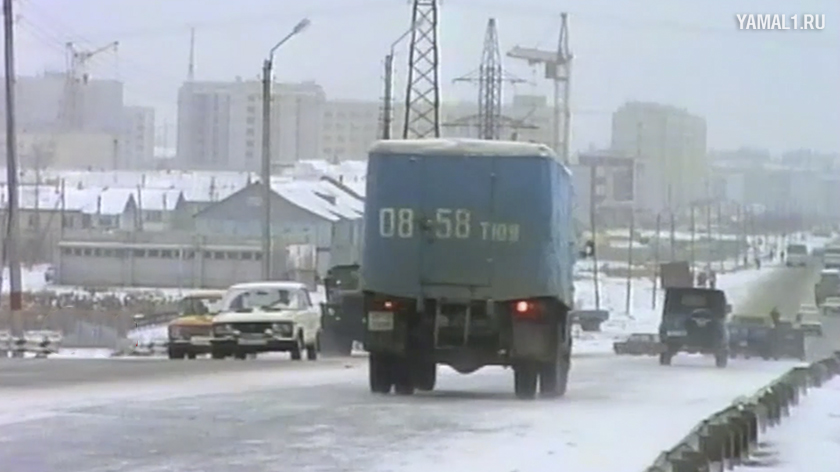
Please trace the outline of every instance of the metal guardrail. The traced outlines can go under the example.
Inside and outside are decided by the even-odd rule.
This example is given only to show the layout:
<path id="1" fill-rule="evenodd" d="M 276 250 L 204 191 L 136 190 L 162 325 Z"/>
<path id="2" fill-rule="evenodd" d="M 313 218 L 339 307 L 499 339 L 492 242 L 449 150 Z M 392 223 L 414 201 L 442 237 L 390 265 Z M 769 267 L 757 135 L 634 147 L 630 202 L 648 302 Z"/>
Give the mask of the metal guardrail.
<path id="1" fill-rule="evenodd" d="M 28 353 L 33 354 L 37 357 L 46 357 L 50 354 L 57 353 L 61 346 L 62 342 L 62 336 L 56 332 L 43 332 L 33 331 L 24 333 L 22 337 L 13 337 L 5 332 L 0 335 L 0 358 L 10 357 L 22 357 Z"/>
<path id="2" fill-rule="evenodd" d="M 120 343 L 112 354 L 113 357 L 129 356 L 134 357 L 167 356 L 168 352 L 168 340 L 133 341 L 129 339 L 125 339 Z"/>
<path id="3" fill-rule="evenodd" d="M 138 314 L 134 316 L 134 320 L 135 328 L 141 328 L 158 325 L 164 325 L 179 317 L 179 313 L 176 311 L 170 311 L 168 312 L 163 312 L 147 314 Z"/>
<path id="4" fill-rule="evenodd" d="M 795 367 L 757 392 L 751 397 L 737 399 L 731 406 L 710 416 L 701 422 L 684 438 L 672 448 L 662 453 L 644 472 L 709 472 L 726 470 L 743 463 L 758 444 L 759 436 L 769 427 L 778 425 L 784 417 L 788 416 L 791 408 L 799 403 L 800 396 L 806 394 L 809 388 L 822 386 L 829 379 L 840 374 L 840 351 L 836 351 L 833 356 L 802 367 Z"/>

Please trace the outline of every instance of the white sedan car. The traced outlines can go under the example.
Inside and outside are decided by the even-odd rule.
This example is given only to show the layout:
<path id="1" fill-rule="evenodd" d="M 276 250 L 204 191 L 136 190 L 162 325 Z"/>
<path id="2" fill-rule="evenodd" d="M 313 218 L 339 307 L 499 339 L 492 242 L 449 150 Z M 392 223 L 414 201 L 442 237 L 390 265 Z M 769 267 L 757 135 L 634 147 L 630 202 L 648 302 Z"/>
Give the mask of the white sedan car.
<path id="1" fill-rule="evenodd" d="M 211 345 L 211 355 L 215 360 L 230 357 L 241 359 L 264 352 L 289 352 L 293 360 L 301 360 L 304 354 L 310 360 L 316 360 L 320 351 L 321 317 L 320 309 L 312 303 L 309 292 L 305 285 L 295 282 L 253 282 L 231 286 L 221 301 L 222 311 L 213 318 Z"/>

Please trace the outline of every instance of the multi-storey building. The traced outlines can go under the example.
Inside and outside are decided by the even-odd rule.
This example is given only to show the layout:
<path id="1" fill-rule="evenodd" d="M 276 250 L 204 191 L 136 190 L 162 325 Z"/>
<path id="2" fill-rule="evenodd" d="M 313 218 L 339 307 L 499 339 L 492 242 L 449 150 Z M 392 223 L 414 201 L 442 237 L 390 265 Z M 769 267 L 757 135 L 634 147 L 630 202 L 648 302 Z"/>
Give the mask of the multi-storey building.
<path id="1" fill-rule="evenodd" d="M 325 105 L 321 139 L 322 143 L 322 157 L 329 160 L 342 159 L 364 159 L 371 143 L 380 137 L 380 103 L 373 101 L 351 100 L 328 100 Z"/>
<path id="2" fill-rule="evenodd" d="M 356 100 L 329 100 L 325 103 L 322 136 L 322 158 L 330 160 L 339 159 L 365 159 L 370 144 L 382 135 L 382 124 L 383 114 L 381 102 Z M 502 139 L 551 143 L 552 109 L 546 105 L 546 97 L 519 95 L 503 107 L 503 125 L 500 130 Z M 442 135 L 450 137 L 477 137 L 478 127 L 476 103 L 466 102 L 443 103 L 441 109 Z M 392 137 L 397 138 L 401 137 L 403 132 L 405 108 L 403 103 L 398 102 L 393 105 L 391 129 Z"/>
<path id="3" fill-rule="evenodd" d="M 260 168 L 262 132 L 262 95 L 260 82 L 238 80 L 234 82 L 190 82 L 183 84 L 179 91 L 178 102 L 178 133 L 177 158 L 181 167 L 202 169 L 256 170 Z M 324 116 L 325 95 L 322 88 L 312 81 L 296 84 L 273 83 L 271 114 L 272 121 L 271 140 L 271 153 L 273 166 L 289 164 L 301 159 L 310 159 L 321 154 L 321 133 Z"/>
<path id="4" fill-rule="evenodd" d="M 118 140 L 118 166 L 123 169 L 138 169 L 150 167 L 154 158 L 155 136 L 155 112 L 153 108 L 149 107 L 130 106 L 124 108 L 123 125 L 122 133 Z"/>
<path id="5" fill-rule="evenodd" d="M 711 193 L 706 145 L 707 133 L 705 119 L 673 106 L 642 102 L 628 102 L 613 113 L 611 150 L 615 154 L 634 158 L 638 160 L 635 195 L 637 208 L 657 212 L 670 208 L 675 210 L 687 208 L 694 200 L 707 197 Z"/>

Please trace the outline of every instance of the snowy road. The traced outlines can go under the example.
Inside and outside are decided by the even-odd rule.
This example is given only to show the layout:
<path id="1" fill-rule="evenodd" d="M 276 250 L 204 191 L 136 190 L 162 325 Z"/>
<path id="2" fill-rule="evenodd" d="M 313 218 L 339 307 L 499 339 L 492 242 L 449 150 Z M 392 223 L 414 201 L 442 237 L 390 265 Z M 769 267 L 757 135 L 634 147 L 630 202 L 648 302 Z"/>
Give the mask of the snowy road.
<path id="1" fill-rule="evenodd" d="M 606 470 L 635 472 L 647 466 L 661 450 L 671 446 L 705 415 L 730 403 L 735 396 L 751 393 L 795 363 L 734 360 L 726 370 L 715 369 L 709 358 L 681 357 L 664 369 L 653 358 L 628 358 L 590 352 L 575 357 L 569 394 L 563 400 L 526 402 L 513 400 L 511 372 L 490 368 L 466 377 L 443 370 L 436 393 L 411 397 L 373 396 L 368 393 L 364 360 L 325 360 L 313 365 L 268 360 L 251 362 L 171 362 L 151 360 L 28 360 L 13 366 L 0 363 L 0 373 L 12 383 L 0 388 L 0 462 L 15 472 L 183 472 L 278 471 L 410 472 L 480 470 L 487 472 L 602 472 Z M 739 304 L 747 308 L 804 297 L 810 282 L 797 285 L 807 273 L 781 270 L 769 276 Z"/>

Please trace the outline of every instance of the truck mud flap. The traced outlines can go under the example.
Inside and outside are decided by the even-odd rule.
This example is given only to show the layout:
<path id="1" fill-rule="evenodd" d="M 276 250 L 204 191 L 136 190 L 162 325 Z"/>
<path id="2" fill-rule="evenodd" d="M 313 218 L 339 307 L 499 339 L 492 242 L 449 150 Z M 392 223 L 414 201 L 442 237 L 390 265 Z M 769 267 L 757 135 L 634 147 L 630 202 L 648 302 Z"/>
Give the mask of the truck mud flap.
<path id="1" fill-rule="evenodd" d="M 380 322 L 372 324 L 366 315 L 365 320 L 365 325 L 364 344 L 365 350 L 372 352 L 402 354 L 406 352 L 408 338 L 407 334 L 408 330 L 408 321 L 405 317 L 395 313 L 393 316 L 393 321 L 391 325 L 387 326 Z"/>
<path id="2" fill-rule="evenodd" d="M 512 358 L 519 360 L 552 361 L 556 352 L 554 344 L 555 335 L 547 325 L 528 321 L 514 321 L 512 327 Z"/>

